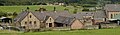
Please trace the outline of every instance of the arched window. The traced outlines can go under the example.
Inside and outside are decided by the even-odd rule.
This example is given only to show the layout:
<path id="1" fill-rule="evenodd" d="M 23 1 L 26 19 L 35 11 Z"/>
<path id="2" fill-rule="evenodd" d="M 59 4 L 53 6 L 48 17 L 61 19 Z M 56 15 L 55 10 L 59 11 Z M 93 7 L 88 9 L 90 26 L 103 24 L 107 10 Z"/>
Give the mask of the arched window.
<path id="1" fill-rule="evenodd" d="M 51 23 L 51 19 L 50 17 L 50 21 Z"/>
<path id="2" fill-rule="evenodd" d="M 32 17 L 30 14 L 30 19 Z"/>

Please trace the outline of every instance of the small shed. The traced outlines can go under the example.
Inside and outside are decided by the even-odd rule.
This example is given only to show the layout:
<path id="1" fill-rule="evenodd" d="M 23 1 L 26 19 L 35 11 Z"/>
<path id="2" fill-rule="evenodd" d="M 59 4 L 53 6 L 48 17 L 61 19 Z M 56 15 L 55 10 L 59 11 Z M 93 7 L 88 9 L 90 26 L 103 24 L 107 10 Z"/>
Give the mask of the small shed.
<path id="1" fill-rule="evenodd" d="M 0 18 L 2 22 L 7 23 L 11 23 L 12 22 L 12 18 L 3 17 L 1 18 Z"/>
<path id="2" fill-rule="evenodd" d="M 80 19 L 70 18 L 72 17 L 67 17 L 59 16 L 55 21 L 55 27 L 66 27 L 72 29 L 83 29 L 83 25 L 84 26 L 82 22 L 80 21 L 78 20 Z"/>

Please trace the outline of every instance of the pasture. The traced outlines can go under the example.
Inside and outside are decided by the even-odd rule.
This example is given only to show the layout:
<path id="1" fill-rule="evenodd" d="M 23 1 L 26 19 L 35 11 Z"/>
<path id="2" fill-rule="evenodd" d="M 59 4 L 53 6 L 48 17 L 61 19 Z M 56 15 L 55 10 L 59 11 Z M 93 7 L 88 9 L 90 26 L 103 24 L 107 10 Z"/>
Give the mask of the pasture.
<path id="1" fill-rule="evenodd" d="M 70 6 L 65 6 L 67 7 L 56 5 L 28 5 L 26 6 L 0 6 L 0 12 L 18 12 L 18 13 L 22 11 L 23 10 L 25 10 L 28 6 L 32 12 L 33 11 L 40 9 L 38 8 L 44 8 L 48 11 L 53 11 L 55 6 L 57 11 L 62 11 L 66 8 L 67 9 L 71 12 L 73 12 L 75 8 L 76 7 Z M 80 11 L 82 10 L 82 7 L 80 6 L 77 7 L 79 12 Z"/>
<path id="2" fill-rule="evenodd" d="M 11 31 L 6 31 L 6 34 L 4 31 L 0 31 L 0 35 L 120 35 L 119 31 L 120 33 L 120 28 L 115 28 L 117 29 L 105 29 L 93 30 L 78 30 L 66 31 L 51 31 L 39 32 L 31 32 L 23 33 L 19 32 L 7 33 L 9 32 L 13 32 Z M 5 33 L 2 33 L 3 32 Z"/>

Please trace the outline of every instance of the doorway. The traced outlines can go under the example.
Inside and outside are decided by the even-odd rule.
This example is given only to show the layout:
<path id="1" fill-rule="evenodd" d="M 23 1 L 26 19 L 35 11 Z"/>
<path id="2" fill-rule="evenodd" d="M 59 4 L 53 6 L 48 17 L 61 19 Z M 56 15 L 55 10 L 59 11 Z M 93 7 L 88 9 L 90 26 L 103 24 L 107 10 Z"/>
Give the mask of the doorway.
<path id="1" fill-rule="evenodd" d="M 52 23 L 49 23 L 49 27 L 52 27 Z"/>

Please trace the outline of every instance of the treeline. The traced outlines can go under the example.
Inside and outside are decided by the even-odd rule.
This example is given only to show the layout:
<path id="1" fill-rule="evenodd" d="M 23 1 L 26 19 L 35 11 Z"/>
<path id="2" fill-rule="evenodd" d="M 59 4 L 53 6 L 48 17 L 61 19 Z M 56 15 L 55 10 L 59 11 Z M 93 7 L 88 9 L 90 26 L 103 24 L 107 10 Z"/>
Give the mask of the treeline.
<path id="1" fill-rule="evenodd" d="M 52 3 L 51 4 L 58 2 L 59 3 L 65 3 L 66 5 L 75 4 L 79 4 L 77 5 L 82 4 L 103 4 L 101 3 L 110 4 L 117 4 L 115 3 L 119 4 L 120 2 L 120 0 L 0 0 L 0 4 L 1 6 L 8 5 L 42 5 L 40 4 L 45 5 L 48 3 Z"/>
<path id="2" fill-rule="evenodd" d="M 12 13 L 6 12 L 0 12 L 0 17 L 4 17 L 13 16 L 9 18 L 13 18 L 17 16 L 18 14 L 15 12 L 10 12 Z"/>

